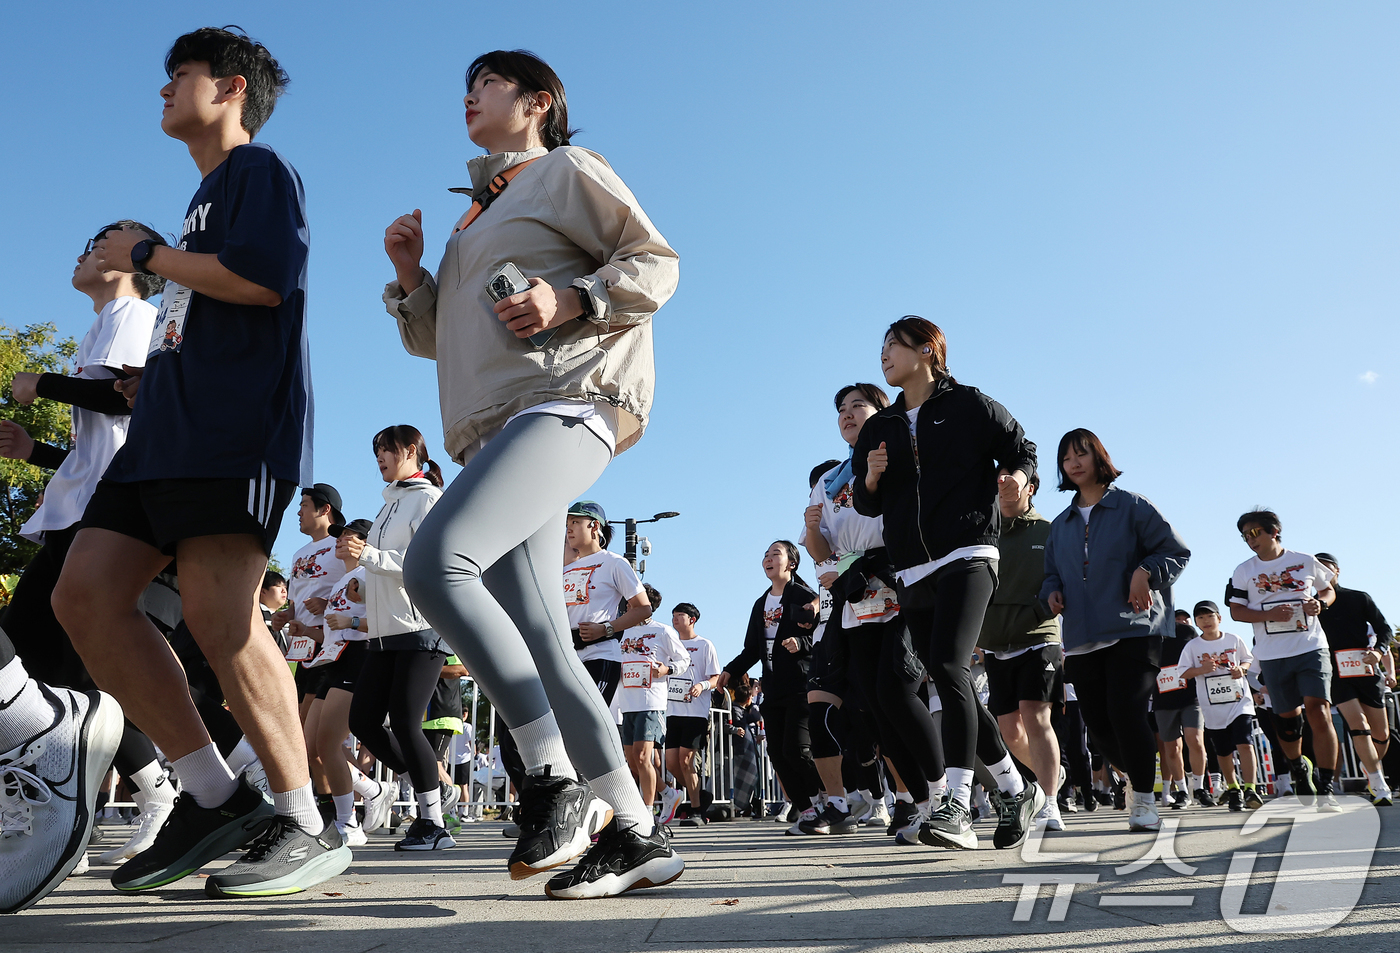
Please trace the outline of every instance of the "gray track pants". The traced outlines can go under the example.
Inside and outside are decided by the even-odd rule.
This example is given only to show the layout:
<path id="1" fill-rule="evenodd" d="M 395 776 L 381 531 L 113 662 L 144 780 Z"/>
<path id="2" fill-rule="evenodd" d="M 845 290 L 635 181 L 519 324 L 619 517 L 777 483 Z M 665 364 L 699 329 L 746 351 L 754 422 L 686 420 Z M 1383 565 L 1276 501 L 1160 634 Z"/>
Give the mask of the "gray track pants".
<path id="1" fill-rule="evenodd" d="M 404 582 L 409 595 L 435 631 L 447 641 L 510 726 L 526 725 L 554 711 L 573 765 L 586 777 L 595 778 L 624 766 L 618 733 L 607 706 L 573 649 L 563 593 L 562 572 L 567 506 L 597 480 L 611 459 L 605 444 L 580 422 L 537 413 L 514 420 L 469 461 L 419 527 L 404 560 Z"/>

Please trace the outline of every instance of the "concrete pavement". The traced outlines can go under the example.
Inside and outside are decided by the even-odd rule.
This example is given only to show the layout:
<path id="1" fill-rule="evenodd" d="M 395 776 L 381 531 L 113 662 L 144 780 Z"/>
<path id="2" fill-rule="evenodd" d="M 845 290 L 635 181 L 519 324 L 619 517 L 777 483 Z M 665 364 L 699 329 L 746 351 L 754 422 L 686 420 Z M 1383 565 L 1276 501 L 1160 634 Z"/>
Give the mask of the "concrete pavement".
<path id="1" fill-rule="evenodd" d="M 121 897 L 107 884 L 108 867 L 70 879 L 43 902 L 23 914 L 0 919 L 0 949 L 37 953 L 78 950 L 341 953 L 402 950 L 423 953 L 452 950 L 552 951 L 928 951 L 1039 950 L 1072 952 L 1220 948 L 1307 953 L 1400 951 L 1400 808 L 1375 809 L 1354 797 L 1343 816 L 1291 811 L 1292 801 L 1270 802 L 1272 819 L 1250 834 L 1240 832 L 1248 817 L 1218 808 L 1166 813 L 1180 828 L 1159 836 L 1126 833 L 1126 813 L 1107 810 L 1066 816 L 1066 829 L 1020 851 L 993 851 L 990 824 L 979 825 L 983 848 L 969 853 L 897 846 L 882 832 L 867 829 L 845 837 L 790 837 L 775 823 L 742 820 L 698 829 L 675 828 L 675 845 L 687 861 L 687 873 L 673 885 L 606 901 L 558 902 L 543 897 L 543 877 L 512 883 L 504 867 L 510 845 L 494 821 L 465 825 L 457 849 L 429 854 L 395 854 L 388 832 L 375 833 L 345 875 L 300 895 L 263 901 L 208 901 L 196 876 L 154 893 Z M 1338 917 L 1341 923 L 1317 933 L 1266 932 L 1311 929 Z"/>

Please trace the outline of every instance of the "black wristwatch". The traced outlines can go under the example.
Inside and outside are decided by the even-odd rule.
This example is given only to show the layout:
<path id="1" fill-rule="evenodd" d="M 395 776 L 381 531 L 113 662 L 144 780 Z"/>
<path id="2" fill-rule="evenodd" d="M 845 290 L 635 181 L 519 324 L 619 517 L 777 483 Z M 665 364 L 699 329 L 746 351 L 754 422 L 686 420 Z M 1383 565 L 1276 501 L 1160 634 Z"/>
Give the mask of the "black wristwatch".
<path id="1" fill-rule="evenodd" d="M 585 321 L 591 320 L 594 316 L 595 312 L 594 302 L 591 296 L 585 288 L 578 286 L 572 286 L 578 295 L 582 313 L 578 316 L 576 320 Z"/>
<path id="2" fill-rule="evenodd" d="M 132 263 L 141 273 L 149 275 L 155 274 L 144 266 L 152 256 L 157 243 L 147 240 L 143 240 L 136 243 L 132 248 L 130 256 Z"/>

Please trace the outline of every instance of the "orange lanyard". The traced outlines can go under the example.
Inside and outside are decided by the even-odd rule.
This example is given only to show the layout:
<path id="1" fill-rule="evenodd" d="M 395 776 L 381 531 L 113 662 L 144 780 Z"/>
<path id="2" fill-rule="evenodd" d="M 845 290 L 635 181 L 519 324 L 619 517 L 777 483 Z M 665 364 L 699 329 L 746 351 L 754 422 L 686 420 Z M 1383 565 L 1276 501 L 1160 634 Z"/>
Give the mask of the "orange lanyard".
<path id="1" fill-rule="evenodd" d="M 472 205 L 459 221 L 453 230 L 453 234 L 463 230 L 470 226 L 505 189 L 511 181 L 529 165 L 541 157 L 537 157 L 525 161 L 495 176 L 488 185 L 488 201 L 484 204 L 479 200 L 474 199 Z"/>

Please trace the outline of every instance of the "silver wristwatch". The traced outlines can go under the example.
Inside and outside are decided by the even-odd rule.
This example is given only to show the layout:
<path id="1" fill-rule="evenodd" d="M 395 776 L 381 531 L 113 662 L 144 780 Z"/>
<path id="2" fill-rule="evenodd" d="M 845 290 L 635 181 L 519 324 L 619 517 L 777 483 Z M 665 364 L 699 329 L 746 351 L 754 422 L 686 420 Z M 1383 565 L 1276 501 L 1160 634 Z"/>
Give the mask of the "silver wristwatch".
<path id="1" fill-rule="evenodd" d="M 361 618 L 352 616 L 352 620 L 351 627 L 352 630 L 358 630 L 360 619 Z"/>
<path id="2" fill-rule="evenodd" d="M 605 638 L 611 638 L 614 633 L 614 629 L 610 621 L 605 621 L 603 625 L 605 632 Z"/>

